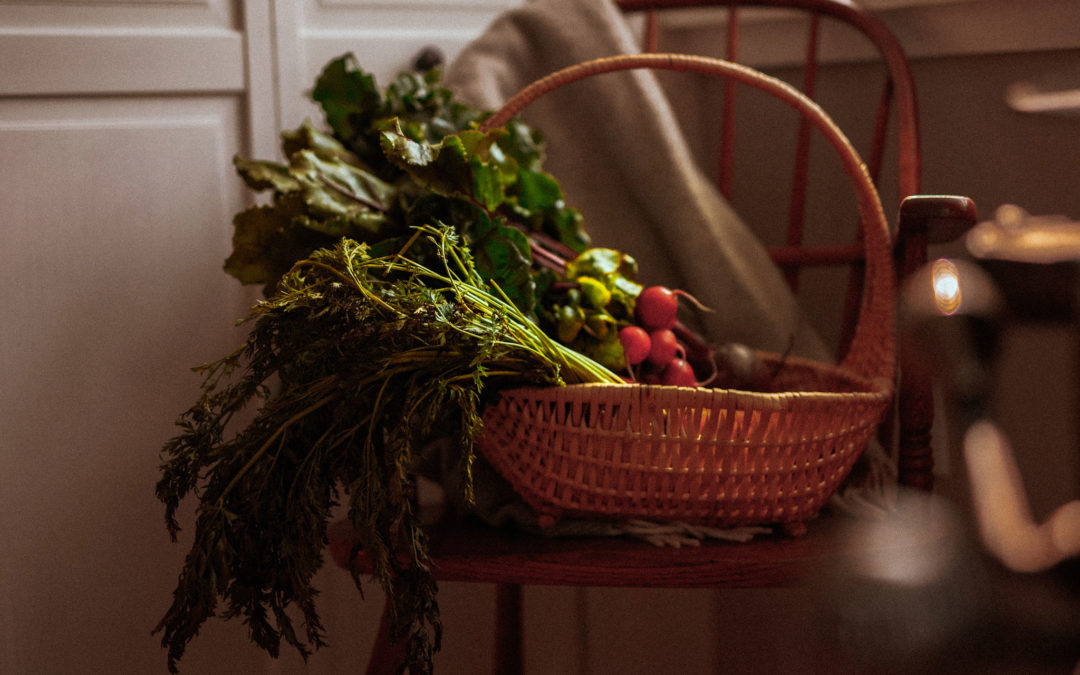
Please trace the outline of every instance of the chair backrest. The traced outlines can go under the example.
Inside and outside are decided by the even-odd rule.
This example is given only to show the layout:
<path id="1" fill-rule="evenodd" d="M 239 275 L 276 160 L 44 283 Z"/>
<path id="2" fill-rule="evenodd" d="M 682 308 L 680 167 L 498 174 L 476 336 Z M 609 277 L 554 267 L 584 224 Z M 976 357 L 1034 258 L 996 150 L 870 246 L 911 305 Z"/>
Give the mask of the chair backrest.
<path id="1" fill-rule="evenodd" d="M 846 0 L 618 0 L 619 5 L 626 14 L 645 14 L 645 51 L 656 51 L 659 41 L 659 12 L 671 10 L 711 7 L 727 13 L 723 52 L 716 55 L 738 63 L 743 8 L 781 8 L 800 11 L 805 17 L 807 36 L 801 90 L 813 100 L 818 76 L 821 24 L 825 21 L 836 21 L 848 25 L 864 36 L 880 54 L 884 72 L 882 90 L 874 116 L 872 140 L 869 147 L 859 149 L 876 184 L 882 177 L 890 128 L 895 130 L 895 172 L 888 179 L 897 181 L 897 203 L 920 190 L 921 158 L 915 93 L 909 63 L 897 39 L 881 21 Z M 809 178 L 811 125 L 804 117 L 800 122 L 791 162 L 792 174 L 784 244 L 769 248 L 773 259 L 784 271 L 791 287 L 797 289 L 800 269 L 810 266 L 855 265 L 848 282 L 845 305 L 841 313 L 838 349 L 842 357 L 850 343 L 860 301 L 862 273 L 857 267 L 864 250 L 858 241 L 820 245 L 804 245 L 804 228 Z M 719 144 L 716 170 L 718 189 L 728 198 L 732 197 L 732 179 L 735 168 L 736 102 L 736 83 L 730 79 L 725 84 L 719 115 Z M 910 260 L 901 260 L 900 276 L 904 276 L 925 261 L 925 241 L 904 241 L 903 246 Z"/>
<path id="2" fill-rule="evenodd" d="M 920 194 L 921 154 L 916 95 L 909 62 L 898 40 L 882 21 L 856 6 L 851 0 L 616 0 L 625 14 L 645 16 L 644 51 L 672 51 L 672 45 L 663 44 L 658 15 L 664 11 L 691 9 L 726 12 L 726 27 L 713 55 L 739 63 L 741 41 L 745 41 L 746 16 L 762 7 L 784 10 L 785 20 L 806 22 L 806 37 L 800 88 L 809 97 L 817 101 L 822 45 L 822 26 L 832 21 L 860 33 L 878 54 L 883 77 L 875 111 L 873 101 L 865 103 L 868 116 L 873 116 L 871 139 L 866 147 L 856 145 L 879 191 L 887 184 L 896 186 L 895 202 L 899 211 L 893 243 L 897 274 L 901 281 L 926 263 L 928 222 L 939 220 L 947 224 L 974 222 L 974 204 L 964 198 L 930 198 Z M 824 245 L 803 243 L 810 171 L 811 124 L 804 116 L 799 122 L 791 164 L 791 187 L 783 242 L 769 249 L 793 289 L 798 291 L 800 271 L 817 266 L 849 266 L 836 340 L 839 359 L 848 354 L 863 297 L 863 247 L 857 237 L 858 228 L 852 227 L 850 239 Z M 929 440 L 933 419 L 932 387 L 922 371 L 910 365 L 901 344 L 897 413 L 882 432 L 886 440 L 896 440 L 900 484 L 928 491 L 933 487 L 933 454 Z M 716 172 L 719 191 L 734 202 L 740 197 L 732 193 L 736 142 L 736 83 L 730 80 L 723 84 L 717 121 L 719 142 Z M 884 165 L 888 156 L 895 156 L 895 164 Z M 682 43 L 674 51 L 685 51 Z M 755 46 L 746 43 L 744 52 Z"/>

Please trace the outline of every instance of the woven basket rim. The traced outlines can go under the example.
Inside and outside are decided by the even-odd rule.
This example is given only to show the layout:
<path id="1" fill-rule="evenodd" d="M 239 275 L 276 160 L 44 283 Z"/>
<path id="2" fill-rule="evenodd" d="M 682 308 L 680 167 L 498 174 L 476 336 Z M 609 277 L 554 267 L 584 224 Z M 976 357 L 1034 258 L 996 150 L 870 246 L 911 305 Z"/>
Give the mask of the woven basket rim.
<path id="1" fill-rule="evenodd" d="M 852 399 L 864 398 L 868 399 L 891 398 L 895 392 L 895 383 L 887 377 L 868 378 L 840 365 L 795 356 L 781 357 L 775 354 L 761 353 L 765 359 L 782 360 L 784 366 L 823 373 L 831 377 L 843 380 L 851 385 L 851 390 L 839 391 L 830 391 L 826 389 L 788 390 L 772 392 L 738 388 L 705 386 L 691 387 L 634 382 L 614 383 L 589 382 L 560 385 L 518 385 L 502 388 L 499 393 L 518 392 L 522 393 L 556 389 L 579 389 L 626 390 L 634 388 L 645 388 L 656 391 L 677 390 L 713 395 L 732 395 L 749 400 L 776 401 L 795 399 L 835 398 Z"/>
<path id="2" fill-rule="evenodd" d="M 558 390 L 568 391 L 593 389 L 601 391 L 626 390 L 637 388 L 660 391 L 665 390 L 699 393 L 705 396 L 720 396 L 729 395 L 740 399 L 748 403 L 757 402 L 776 405 L 798 400 L 799 401 L 885 401 L 893 397 L 893 389 L 880 380 L 865 391 L 830 392 L 824 391 L 799 391 L 765 392 L 723 388 L 695 387 L 634 383 L 585 383 L 550 386 L 537 385 L 508 387 L 499 391 L 499 396 L 530 396 L 539 392 L 546 394 Z"/>

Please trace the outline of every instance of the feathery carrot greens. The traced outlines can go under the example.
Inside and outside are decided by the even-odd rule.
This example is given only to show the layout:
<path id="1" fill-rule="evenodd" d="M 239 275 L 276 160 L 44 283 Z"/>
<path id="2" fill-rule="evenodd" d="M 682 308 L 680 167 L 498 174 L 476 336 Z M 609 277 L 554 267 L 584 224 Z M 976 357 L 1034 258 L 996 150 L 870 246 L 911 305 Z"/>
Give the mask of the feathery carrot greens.
<path id="1" fill-rule="evenodd" d="M 467 500 L 484 395 L 503 385 L 623 381 L 611 370 L 625 362 L 614 324 L 632 317 L 636 267 L 630 257 L 609 249 L 590 249 L 580 213 L 565 204 L 559 183 L 542 168 L 543 138 L 518 120 L 490 133 L 478 132 L 475 123 L 489 113 L 456 103 L 435 72 L 402 74 L 384 91 L 346 55 L 326 65 L 311 94 L 323 109 L 330 132 L 318 131 L 308 122 L 282 136 L 283 163 L 236 157 L 235 168 L 251 190 L 270 193 L 267 203 L 241 211 L 234 218 L 233 249 L 224 270 L 245 284 L 262 284 L 265 298 L 252 309 L 246 342 L 231 354 L 195 369 L 203 375 L 202 397 L 178 419 L 179 434 L 164 446 L 157 496 L 164 503 L 167 529 L 175 540 L 180 530 L 178 507 L 190 496 L 197 501 L 194 538 L 168 609 L 158 626 L 171 672 L 209 617 L 241 618 L 255 643 L 277 657 L 283 640 L 306 657 L 325 642 L 312 579 L 321 566 L 331 512 L 343 506 L 392 608 L 395 636 L 407 641 L 407 664 L 414 673 L 429 672 L 441 632 L 425 537 L 414 510 L 414 469 L 421 447 L 438 432 L 459 444 Z M 582 301 L 581 285 L 604 285 L 607 304 Z M 570 327 L 573 344 L 557 340 Z"/>
<path id="2" fill-rule="evenodd" d="M 203 397 L 179 421 L 184 432 L 167 444 L 157 495 L 167 506 L 166 520 L 174 539 L 180 527 L 175 515 L 181 500 L 196 490 L 199 502 L 194 545 L 184 565 L 172 604 L 160 625 L 172 670 L 203 622 L 225 601 L 224 617 L 243 616 L 254 641 L 276 657 L 283 639 L 306 655 L 324 642 L 311 579 L 321 565 L 330 511 L 347 499 L 349 517 L 378 580 L 393 603 L 397 632 L 407 636 L 410 667 L 422 673 L 438 645 L 440 626 L 423 534 L 413 509 L 414 481 L 411 473 L 423 442 L 452 427 L 462 448 L 462 468 L 468 478 L 485 387 L 501 378 L 547 384 L 622 381 L 616 374 L 548 337 L 520 310 L 480 278 L 468 248 L 449 227 L 421 227 L 402 253 L 375 257 L 368 245 L 346 239 L 299 262 L 278 282 L 276 294 L 254 307 L 250 335 L 241 349 L 201 369 L 205 377 Z M 233 416 L 256 400 L 262 403 L 252 423 L 230 438 L 224 429 Z M 441 264 L 430 268 L 408 256 L 421 251 Z M 299 608 L 302 631 L 289 615 L 290 606 Z M 273 378 L 280 378 L 279 392 L 272 394 Z"/>

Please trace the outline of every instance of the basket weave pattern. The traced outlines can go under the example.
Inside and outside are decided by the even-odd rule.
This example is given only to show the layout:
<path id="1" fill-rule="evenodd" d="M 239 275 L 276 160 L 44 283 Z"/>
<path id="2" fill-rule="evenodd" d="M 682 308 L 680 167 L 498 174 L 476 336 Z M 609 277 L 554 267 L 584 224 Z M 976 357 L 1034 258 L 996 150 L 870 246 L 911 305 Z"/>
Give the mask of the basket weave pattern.
<path id="1" fill-rule="evenodd" d="M 480 448 L 499 473 L 511 479 L 516 491 L 537 513 L 550 516 L 639 518 L 718 525 L 800 522 L 812 517 L 841 483 L 875 431 L 890 393 L 845 393 L 791 392 L 767 394 L 729 390 L 638 385 L 581 385 L 510 390 L 484 412 L 486 433 Z"/>
<path id="2" fill-rule="evenodd" d="M 543 516 L 672 521 L 725 526 L 802 522 L 814 516 L 847 476 L 873 436 L 893 397 L 895 378 L 895 282 L 891 256 L 891 239 L 878 196 L 859 156 L 828 116 L 814 103 L 787 84 L 748 68 L 717 59 L 677 55 L 648 54 L 605 58 L 573 66 L 543 78 L 522 90 L 484 124 L 498 126 L 548 91 L 591 75 L 635 68 L 661 68 L 728 77 L 766 91 L 800 111 L 822 132 L 842 161 L 857 197 L 866 256 L 863 302 L 850 350 L 840 365 L 771 357 L 777 375 L 774 392 L 640 385 L 595 384 L 507 389 L 484 411 L 479 450 L 528 505 Z"/>

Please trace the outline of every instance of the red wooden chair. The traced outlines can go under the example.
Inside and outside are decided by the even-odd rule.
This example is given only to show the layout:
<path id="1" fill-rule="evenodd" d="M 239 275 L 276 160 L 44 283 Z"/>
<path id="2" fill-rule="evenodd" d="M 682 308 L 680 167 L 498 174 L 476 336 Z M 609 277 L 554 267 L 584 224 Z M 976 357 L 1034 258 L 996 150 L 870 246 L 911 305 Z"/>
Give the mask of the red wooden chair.
<path id="1" fill-rule="evenodd" d="M 497 584 L 496 648 L 495 669 L 498 673 L 522 672 L 522 585 L 540 585 L 698 588 L 786 586 L 806 579 L 838 557 L 829 517 L 816 520 L 802 537 L 765 538 L 747 543 L 703 543 L 700 547 L 660 548 L 628 539 L 550 539 L 456 522 L 440 524 L 429 534 L 436 579 Z M 822 22 L 840 21 L 862 32 L 879 51 L 884 68 L 884 82 L 871 147 L 862 154 L 873 179 L 892 172 L 899 191 L 900 212 L 893 237 L 897 273 L 902 277 L 925 263 L 928 233 L 943 225 L 951 234 L 975 222 L 974 204 L 964 198 L 919 196 L 920 154 L 916 101 L 909 63 L 895 38 L 880 21 L 845 0 L 763 0 L 740 2 L 697 0 L 618 0 L 627 13 L 647 13 L 647 48 L 654 49 L 658 42 L 658 11 L 714 5 L 729 10 L 725 59 L 737 62 L 740 31 L 739 13 L 745 7 L 774 7 L 801 10 L 808 15 L 809 37 L 802 89 L 813 99 L 817 64 L 817 38 Z M 859 305 L 864 247 L 855 230 L 847 243 L 818 246 L 804 246 L 802 237 L 809 168 L 809 140 L 814 127 L 804 114 L 796 145 L 786 244 L 770 250 L 774 259 L 788 274 L 789 282 L 796 285 L 800 269 L 820 265 L 853 267 L 845 323 L 853 327 Z M 932 460 L 929 443 L 933 411 L 928 381 L 912 375 L 899 377 L 898 405 L 891 423 L 897 431 L 899 483 L 928 492 L 932 487 Z M 731 195 L 734 152 L 736 81 L 728 79 L 720 118 L 719 189 L 726 195 Z M 385 620 L 367 672 L 392 672 L 402 657 L 399 651 L 385 642 Z M 882 166 L 890 129 L 895 129 L 896 166 Z M 850 335 L 841 338 L 840 351 L 844 350 Z M 900 372 L 906 372 L 901 347 Z"/>
<path id="2" fill-rule="evenodd" d="M 709 7 L 726 8 L 728 15 L 723 58 L 739 63 L 740 9 L 765 8 L 796 10 L 805 14 L 807 32 L 802 91 L 814 100 L 819 68 L 819 35 L 824 21 L 837 21 L 858 31 L 880 53 L 882 69 L 881 92 L 874 115 L 873 134 L 868 147 L 860 149 L 872 178 L 879 183 L 890 172 L 897 188 L 896 202 L 901 205 L 895 236 L 897 276 L 902 279 L 926 262 L 926 250 L 931 238 L 947 242 L 975 222 L 975 205 L 966 198 L 921 195 L 921 153 L 917 100 L 909 62 L 900 43 L 884 23 L 848 0 L 617 0 L 620 7 L 628 14 L 640 13 L 646 15 L 644 42 L 646 52 L 658 49 L 661 11 Z M 774 261 L 784 270 L 791 286 L 798 286 L 799 272 L 813 267 L 847 265 L 852 267 L 843 316 L 838 350 L 841 356 L 851 338 L 861 295 L 860 260 L 864 253 L 860 241 L 825 246 L 803 245 L 803 238 L 809 177 L 811 125 L 804 115 L 799 122 L 798 137 L 791 162 L 792 180 L 789 200 L 786 244 L 769 249 Z M 899 484 L 929 491 L 933 483 L 930 431 L 934 417 L 928 383 L 909 379 L 899 388 L 898 462 Z M 737 83 L 729 79 L 724 83 L 717 160 L 717 189 L 731 199 L 735 157 Z M 892 139 L 896 163 L 890 167 L 883 166 L 891 128 L 895 130 Z"/>

